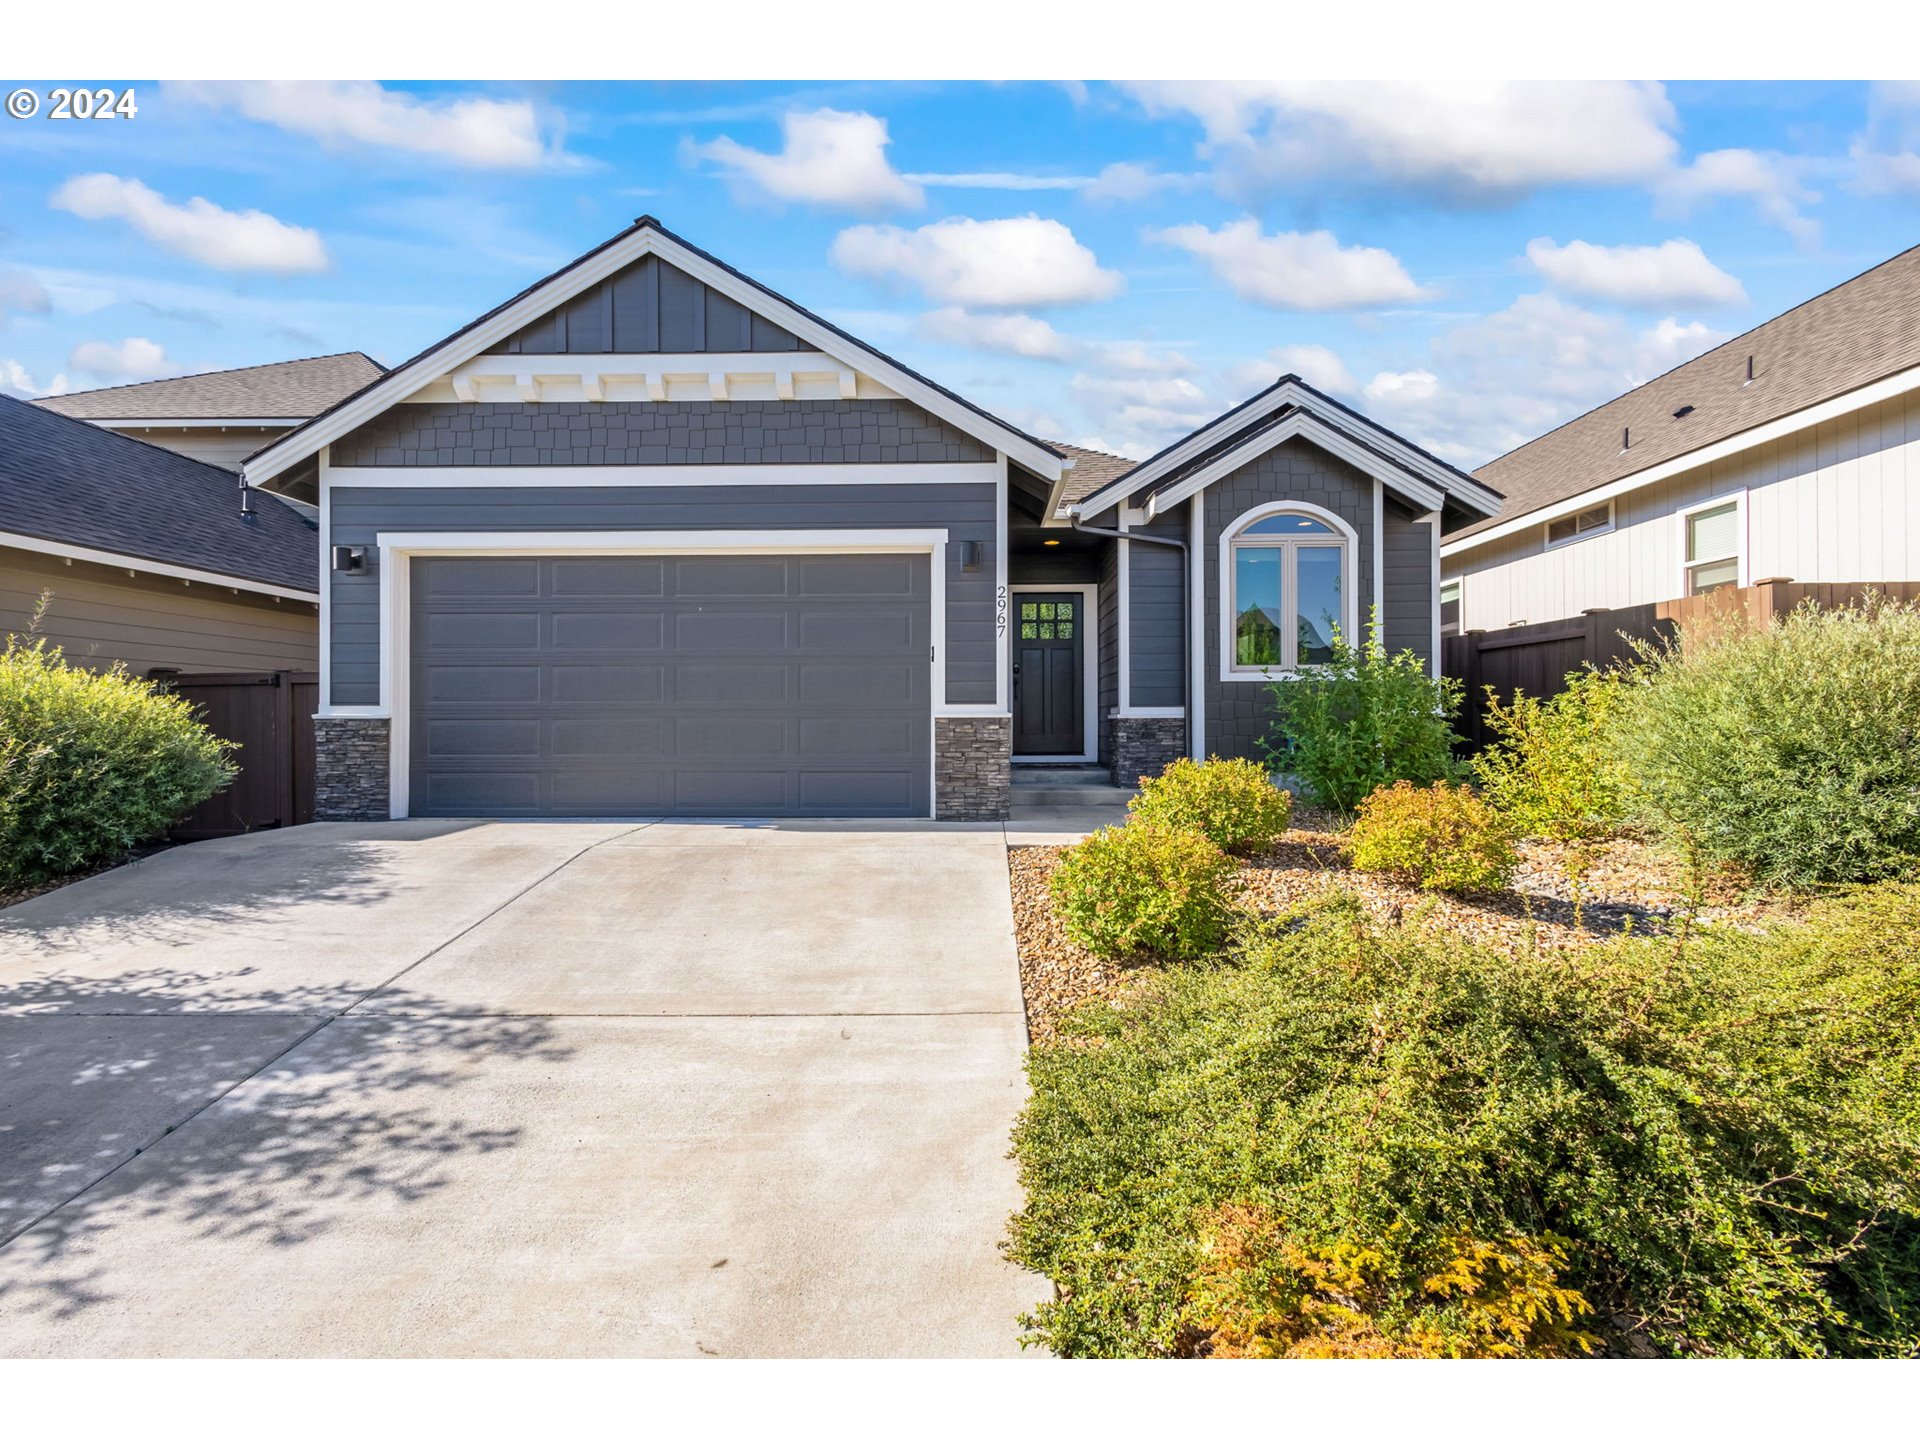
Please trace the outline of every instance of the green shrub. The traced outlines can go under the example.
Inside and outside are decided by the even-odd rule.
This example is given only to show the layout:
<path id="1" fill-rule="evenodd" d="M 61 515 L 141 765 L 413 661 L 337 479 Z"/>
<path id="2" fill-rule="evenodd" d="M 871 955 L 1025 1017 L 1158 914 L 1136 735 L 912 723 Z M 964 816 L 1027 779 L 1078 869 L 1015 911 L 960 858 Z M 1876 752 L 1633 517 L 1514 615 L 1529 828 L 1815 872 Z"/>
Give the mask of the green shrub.
<path id="1" fill-rule="evenodd" d="M 1293 678 L 1274 681 L 1268 688 L 1277 715 L 1264 748 L 1274 770 L 1298 776 L 1311 799 L 1350 814 L 1375 788 L 1404 779 L 1421 785 L 1453 777 L 1457 769 L 1450 750 L 1457 738 L 1450 725 L 1460 706 L 1460 682 L 1431 676 L 1423 662 L 1410 651 L 1387 655 L 1376 623 L 1365 646 L 1356 650 L 1336 635 L 1329 664 L 1301 668 Z"/>
<path id="2" fill-rule="evenodd" d="M 1425 890 L 1465 892 L 1495 890 L 1504 886 L 1518 861 L 1503 820 L 1467 787 L 1440 782 L 1421 789 L 1403 781 L 1376 791 L 1363 802 L 1345 842 L 1351 863 L 1356 870 L 1388 873 L 1418 884 Z"/>
<path id="3" fill-rule="evenodd" d="M 1696 844 L 1705 855 L 1744 866 L 1763 882 L 1786 885 L 1871 880 L 1904 872 L 1920 852 L 1920 604 L 1874 603 L 1831 611 L 1802 607 L 1768 631 L 1689 630 L 1677 645 L 1645 647 L 1645 674 L 1622 708 L 1619 753 L 1634 775 L 1651 825 Z"/>
<path id="4" fill-rule="evenodd" d="M 1617 729 L 1625 683 L 1617 673 L 1589 669 L 1567 675 L 1567 689 L 1545 701 L 1518 692 L 1507 706 L 1489 693 L 1485 722 L 1496 738 L 1470 764 L 1482 796 L 1521 834 L 1571 844 L 1589 844 L 1620 831 L 1632 814 L 1632 782 L 1621 755 Z"/>
<path id="5" fill-rule="evenodd" d="M 1765 1356 L 1906 1354 L 1920 1338 L 1920 968 L 1911 961 L 1920 886 L 1887 885 L 1814 910 L 1806 923 L 1760 934 L 1711 927 L 1690 943 L 1628 937 L 1549 959 L 1455 944 L 1411 926 L 1371 930 L 1351 897 L 1246 937 L 1239 964 L 1165 970 L 1123 1007 L 1089 1006 L 1071 1021 L 1074 1041 L 1030 1054 L 1031 1097 L 1014 1135 L 1027 1203 L 1012 1225 L 1011 1254 L 1060 1288 L 1026 1320 L 1032 1336 L 1065 1355 L 1128 1356 L 1274 1348 L 1372 1331 L 1394 1346 L 1429 1332 L 1470 1339 L 1488 1327 L 1558 1354 L 1574 1329 L 1634 1334 L 1656 1353 Z M 1495 1289 L 1477 1292 L 1508 1319 L 1470 1314 L 1467 1291 L 1441 1295 L 1430 1286 L 1489 1247 L 1509 1256 Z M 1356 1291 L 1320 1282 L 1338 1263 L 1360 1268 Z M 1301 1315 L 1315 1298 L 1345 1304 L 1358 1318 Z"/>
<path id="6" fill-rule="evenodd" d="M 1140 792 L 1128 805 L 1133 822 L 1199 831 L 1224 850 L 1242 852 L 1260 849 L 1284 834 L 1291 819 L 1292 795 L 1274 785 L 1265 768 L 1250 760 L 1213 758 L 1203 764 L 1184 758 L 1172 762 L 1158 777 L 1142 777 Z"/>
<path id="7" fill-rule="evenodd" d="M 1131 822 L 1097 831 L 1067 851 L 1050 882 L 1055 907 L 1070 938 L 1093 953 L 1113 958 L 1143 953 L 1172 958 L 1196 958 L 1217 950 L 1226 937 L 1230 916 L 1230 887 L 1238 867 L 1210 840 L 1199 832 Z"/>
<path id="8" fill-rule="evenodd" d="M 68 665 L 59 648 L 13 636 L 0 656 L 0 885 L 20 885 L 54 877 L 103 861 L 162 833 L 175 820 L 230 782 L 236 772 L 227 757 L 231 747 L 205 730 L 186 701 L 160 692 L 118 668 L 100 673 Z"/>

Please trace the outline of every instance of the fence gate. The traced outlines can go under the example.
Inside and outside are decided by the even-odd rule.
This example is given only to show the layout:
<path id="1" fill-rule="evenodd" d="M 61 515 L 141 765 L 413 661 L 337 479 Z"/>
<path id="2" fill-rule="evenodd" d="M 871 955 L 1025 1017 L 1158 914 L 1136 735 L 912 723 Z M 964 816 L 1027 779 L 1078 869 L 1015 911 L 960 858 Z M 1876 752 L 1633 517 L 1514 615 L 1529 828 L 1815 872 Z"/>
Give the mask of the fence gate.
<path id="1" fill-rule="evenodd" d="M 314 714 L 318 701 L 318 673 L 281 671 L 252 673 L 156 674 L 152 677 L 192 704 L 212 733 L 239 746 L 233 759 L 240 772 L 231 785 L 194 809 L 169 832 L 178 840 L 198 840 L 310 822 L 314 814 Z"/>

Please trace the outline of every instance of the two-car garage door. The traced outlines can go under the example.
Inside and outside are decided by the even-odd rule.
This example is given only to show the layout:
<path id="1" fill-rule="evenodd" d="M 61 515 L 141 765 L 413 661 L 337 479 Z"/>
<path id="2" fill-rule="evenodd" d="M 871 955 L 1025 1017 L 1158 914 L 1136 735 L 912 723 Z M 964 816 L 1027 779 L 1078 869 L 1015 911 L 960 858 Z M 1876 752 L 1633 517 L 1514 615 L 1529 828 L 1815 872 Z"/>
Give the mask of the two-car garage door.
<path id="1" fill-rule="evenodd" d="M 410 812 L 421 816 L 759 815 L 926 815 L 930 796 L 930 558 L 927 554 L 421 557 L 411 561 Z"/>

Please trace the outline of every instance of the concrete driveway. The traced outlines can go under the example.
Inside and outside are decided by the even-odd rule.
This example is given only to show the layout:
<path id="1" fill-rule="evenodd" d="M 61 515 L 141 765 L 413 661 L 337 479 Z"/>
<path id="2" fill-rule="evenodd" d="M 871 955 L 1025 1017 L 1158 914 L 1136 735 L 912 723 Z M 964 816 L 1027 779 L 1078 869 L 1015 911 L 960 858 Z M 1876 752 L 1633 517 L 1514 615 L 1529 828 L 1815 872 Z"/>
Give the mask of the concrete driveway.
<path id="1" fill-rule="evenodd" d="M 536 824 L 423 822 L 314 826 L 179 848 L 0 912 L 0 1356 L 148 1356 L 988 1356 L 1017 1354 L 1017 1315 L 1045 1296 L 1044 1282 L 1005 1263 L 996 1248 L 1018 1196 L 1006 1135 L 1022 1098 L 1024 1037 L 1001 828 L 848 822 Z"/>

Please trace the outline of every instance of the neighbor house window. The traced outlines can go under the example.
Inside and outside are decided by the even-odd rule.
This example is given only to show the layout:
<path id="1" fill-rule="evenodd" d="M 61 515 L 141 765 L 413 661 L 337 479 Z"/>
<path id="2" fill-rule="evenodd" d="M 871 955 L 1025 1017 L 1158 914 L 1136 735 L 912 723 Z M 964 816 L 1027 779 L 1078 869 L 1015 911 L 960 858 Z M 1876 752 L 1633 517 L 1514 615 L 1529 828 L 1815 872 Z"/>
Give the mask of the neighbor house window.
<path id="1" fill-rule="evenodd" d="M 1728 500 L 1684 513 L 1681 518 L 1684 529 L 1684 595 L 1698 595 L 1739 584 L 1743 541 L 1741 506 L 1737 500 Z"/>
<path id="2" fill-rule="evenodd" d="M 1546 524 L 1546 545 L 1552 547 L 1593 535 L 1607 532 L 1614 528 L 1614 511 L 1612 500 L 1560 518 Z"/>
<path id="3" fill-rule="evenodd" d="M 1333 525 L 1312 515 L 1291 510 L 1257 516 L 1229 534 L 1227 550 L 1231 626 L 1228 635 L 1229 671 L 1255 673 L 1328 663 L 1332 658 L 1334 637 L 1347 626 L 1349 538 Z"/>
<path id="4" fill-rule="evenodd" d="M 1461 633 L 1461 620 L 1463 581 L 1455 580 L 1441 585 L 1439 593 L 1441 612 L 1441 630 L 1444 635 L 1453 635 Z"/>

